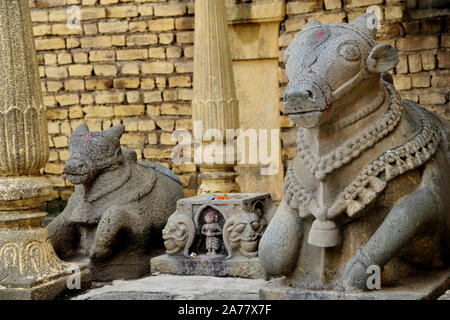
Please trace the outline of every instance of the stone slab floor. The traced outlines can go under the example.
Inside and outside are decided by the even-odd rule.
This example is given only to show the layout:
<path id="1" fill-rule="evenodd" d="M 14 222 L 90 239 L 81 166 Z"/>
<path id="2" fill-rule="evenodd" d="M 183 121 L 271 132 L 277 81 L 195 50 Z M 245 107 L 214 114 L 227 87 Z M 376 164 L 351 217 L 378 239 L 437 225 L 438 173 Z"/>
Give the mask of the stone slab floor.
<path id="1" fill-rule="evenodd" d="M 268 281 L 261 279 L 250 279 L 223 277 L 199 276 L 185 276 L 161 274 L 154 274 L 154 275 L 134 280 L 117 280 L 106 284 L 95 283 L 92 289 L 80 295 L 71 298 L 74 300 L 258 300 L 260 297 L 260 289 L 271 287 L 275 284 L 276 279 Z M 435 289 L 436 285 L 433 281 L 425 281 L 422 286 L 419 282 L 414 281 L 414 286 L 407 285 L 398 287 L 398 293 L 386 292 L 382 289 L 360 297 L 360 299 L 421 299 Z M 448 293 L 440 298 L 443 299 L 449 299 L 450 293 Z M 319 299 L 333 299 L 332 295 L 329 297 L 319 297 Z M 442 280 L 439 281 L 442 286 Z"/>
<path id="2" fill-rule="evenodd" d="M 259 290 L 267 281 L 260 279 L 223 278 L 208 276 L 189 276 L 167 275 L 153 275 L 141 279 L 133 280 L 117 280 L 96 289 L 91 289 L 87 292 L 71 299 L 78 300 L 174 300 L 199 300 L 203 299 L 212 300 L 255 300 L 259 299 Z"/>

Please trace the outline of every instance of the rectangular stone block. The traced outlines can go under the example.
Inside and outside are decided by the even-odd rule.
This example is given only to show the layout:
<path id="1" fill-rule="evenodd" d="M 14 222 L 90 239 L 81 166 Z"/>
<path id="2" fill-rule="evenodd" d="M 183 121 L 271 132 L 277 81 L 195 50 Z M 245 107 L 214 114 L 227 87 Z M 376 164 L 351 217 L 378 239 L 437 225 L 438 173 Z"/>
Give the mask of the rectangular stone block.
<path id="1" fill-rule="evenodd" d="M 169 31 L 174 29 L 174 19 L 172 18 L 165 18 L 163 19 L 157 19 L 148 21 L 148 26 L 150 30 L 150 31 L 155 32 Z"/>
<path id="2" fill-rule="evenodd" d="M 177 16 L 181 16 L 185 14 L 186 12 L 186 4 L 184 3 L 168 3 L 164 4 L 154 5 L 154 15 L 158 17 Z"/>
<path id="3" fill-rule="evenodd" d="M 419 54 L 411 54 L 409 55 L 408 56 L 408 61 L 409 69 L 410 73 L 414 73 L 419 72 L 422 70 L 422 66 L 421 55 Z"/>
<path id="4" fill-rule="evenodd" d="M 183 275 L 203 275 L 219 277 L 229 276 L 253 279 L 264 278 L 265 274 L 264 270 L 259 262 L 258 258 L 233 257 L 227 260 L 219 259 L 214 259 L 198 258 L 194 259 L 177 256 L 162 255 L 151 259 L 151 269 L 152 273 L 156 272 Z"/>
<path id="5" fill-rule="evenodd" d="M 115 76 L 118 72 L 117 66 L 115 65 L 95 65 L 94 67 L 94 71 L 95 75 L 102 76 Z"/>
<path id="6" fill-rule="evenodd" d="M 134 3 L 130 5 L 112 6 L 106 8 L 106 17 L 111 18 L 127 18 L 134 17 L 138 16 L 138 12 L 137 7 Z"/>
<path id="7" fill-rule="evenodd" d="M 89 52 L 89 61 L 94 62 L 98 62 L 115 61 L 115 51 L 111 50 L 95 50 Z"/>
<path id="8" fill-rule="evenodd" d="M 78 94 L 62 94 L 55 96 L 55 98 L 56 102 L 61 106 L 65 106 L 74 105 L 79 103 L 79 98 Z"/>
<path id="9" fill-rule="evenodd" d="M 85 81 L 86 90 L 105 90 L 111 88 L 113 85 L 113 80 L 111 79 L 89 79 Z M 89 103 L 84 103 L 87 104 Z"/>
<path id="10" fill-rule="evenodd" d="M 144 34 L 142 35 L 128 35 L 126 38 L 126 45 L 129 46 L 143 46 L 157 44 L 158 42 L 158 38 L 156 35 L 152 34 Z"/>
<path id="11" fill-rule="evenodd" d="M 78 79 L 72 79 L 64 82 L 64 87 L 66 91 L 80 91 L 85 89 L 84 82 L 84 80 Z"/>
<path id="12" fill-rule="evenodd" d="M 174 66 L 172 62 L 162 61 L 156 61 L 158 62 L 143 63 L 142 66 L 142 73 L 145 74 L 169 74 L 173 72 L 174 70 Z"/>
<path id="13" fill-rule="evenodd" d="M 94 37 L 85 37 L 80 39 L 81 47 L 84 48 L 108 48 L 112 46 L 112 40 L 111 36 L 96 36 Z"/>
<path id="14" fill-rule="evenodd" d="M 289 14 L 300 14 L 312 12 L 317 11 L 322 9 L 323 5 L 323 0 L 304 0 L 306 1 L 302 1 L 288 2 L 286 5 L 286 13 Z"/>
<path id="15" fill-rule="evenodd" d="M 98 118 L 113 117 L 114 115 L 113 109 L 112 107 L 100 106 L 88 106 L 83 108 L 83 112 L 85 113 L 86 117 L 93 118 Z"/>
<path id="16" fill-rule="evenodd" d="M 76 64 L 68 66 L 68 69 L 70 76 L 88 76 L 92 74 L 93 67 L 92 65 L 82 64 Z"/>
<path id="17" fill-rule="evenodd" d="M 169 86 L 172 87 L 191 87 L 192 85 L 191 77 L 187 76 L 176 76 L 172 77 L 169 77 Z"/>
<path id="18" fill-rule="evenodd" d="M 126 62 L 122 64 L 121 71 L 123 75 L 139 75 L 139 64 L 134 62 Z"/>
<path id="19" fill-rule="evenodd" d="M 53 50 L 64 49 L 66 45 L 65 46 L 65 42 L 63 38 L 54 38 L 50 39 L 36 39 L 35 42 L 36 49 L 37 51 L 44 50 Z"/>
<path id="20" fill-rule="evenodd" d="M 423 72 L 421 73 L 417 73 L 412 75 L 412 84 L 413 88 L 425 88 L 430 87 L 430 80 L 431 78 L 429 73 Z"/>
<path id="21" fill-rule="evenodd" d="M 150 92 L 144 92 L 143 95 L 143 99 L 144 103 L 153 103 L 162 102 L 162 96 L 160 91 L 152 91 Z"/>
<path id="22" fill-rule="evenodd" d="M 397 40 L 396 45 L 397 49 L 403 51 L 416 51 L 423 50 L 434 49 L 439 47 L 438 40 L 437 36 L 416 36 L 403 38 Z"/>
<path id="23" fill-rule="evenodd" d="M 45 67 L 45 75 L 50 78 L 54 78 L 59 79 L 68 77 L 67 76 L 67 67 Z"/>
<path id="24" fill-rule="evenodd" d="M 411 89 L 412 85 L 411 76 L 407 75 L 396 75 L 393 77 L 394 81 L 394 85 L 397 90 L 407 90 Z"/>
<path id="25" fill-rule="evenodd" d="M 129 60 L 144 60 L 148 58 L 148 50 L 146 49 L 128 49 L 124 50 L 120 50 L 116 51 L 116 56 L 118 61 Z"/>
<path id="26" fill-rule="evenodd" d="M 115 79 L 114 80 L 114 87 L 120 89 L 135 89 L 139 87 L 140 83 L 140 79 L 138 78 L 117 78 Z"/>
<path id="27" fill-rule="evenodd" d="M 95 102 L 98 104 L 115 104 L 124 102 L 124 98 L 125 96 L 123 92 L 115 91 L 103 91 L 105 92 L 100 92 L 96 93 L 95 98 Z"/>
<path id="28" fill-rule="evenodd" d="M 98 8 L 90 7 L 92 8 L 86 7 L 82 7 L 80 10 L 80 20 L 84 21 L 88 20 L 101 19 L 106 17 L 106 15 L 105 8 Z"/>
<path id="29" fill-rule="evenodd" d="M 140 116 L 145 114 L 145 105 L 122 105 L 120 106 L 115 106 L 114 109 L 114 115 L 118 117 L 135 116 Z"/>
<path id="30" fill-rule="evenodd" d="M 344 7 L 352 8 L 357 7 L 364 7 L 372 5 L 382 4 L 383 2 L 383 0 L 344 0 Z"/>
<path id="31" fill-rule="evenodd" d="M 434 70 L 436 67 L 436 60 L 435 53 L 431 52 L 423 52 L 421 53 L 422 63 L 423 69 L 427 71 Z"/>
<path id="32" fill-rule="evenodd" d="M 324 0 L 325 9 L 327 10 L 338 9 L 342 7 L 342 5 L 341 0 Z"/>
<path id="33" fill-rule="evenodd" d="M 112 21 L 110 22 L 99 22 L 98 24 L 99 32 L 104 33 L 118 33 L 127 32 L 128 30 L 128 21 Z"/>

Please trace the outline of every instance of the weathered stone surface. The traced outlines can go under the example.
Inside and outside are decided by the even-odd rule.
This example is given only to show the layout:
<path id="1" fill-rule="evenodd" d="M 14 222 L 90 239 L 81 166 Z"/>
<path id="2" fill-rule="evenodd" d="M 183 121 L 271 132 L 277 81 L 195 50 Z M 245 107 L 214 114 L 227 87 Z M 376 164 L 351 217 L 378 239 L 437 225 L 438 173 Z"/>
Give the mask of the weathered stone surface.
<path id="1" fill-rule="evenodd" d="M 442 286 L 445 278 L 443 273 L 434 274 L 424 278 L 415 278 L 404 281 L 394 288 L 384 288 L 370 292 L 358 293 L 325 290 L 321 291 L 290 289 L 277 286 L 281 279 L 275 279 L 268 281 L 261 279 L 247 279 L 228 277 L 163 275 L 155 272 L 153 275 L 142 279 L 125 281 L 117 280 L 100 288 L 94 289 L 71 299 L 76 300 L 257 300 L 261 299 L 266 300 L 290 299 L 301 300 L 359 300 L 402 300 L 435 299 L 443 292 Z"/>
<path id="2" fill-rule="evenodd" d="M 374 15 L 366 14 L 348 24 L 323 25 L 316 21 L 310 21 L 292 41 L 285 54 L 286 72 L 289 82 L 285 92 L 283 111 L 300 127 L 297 137 L 298 153 L 287 172 L 282 202 L 262 238 L 259 247 L 259 260 L 269 275 L 285 275 L 289 284 L 301 289 L 367 290 L 367 281 L 372 273 L 367 271 L 370 266 L 378 266 L 381 270 L 381 284 L 394 285 L 397 280 L 425 273 L 419 266 L 435 269 L 448 268 L 450 209 L 446 196 L 450 183 L 450 168 L 448 158 L 448 124 L 411 101 L 402 100 L 392 85 L 392 77 L 386 73 L 395 68 L 398 61 L 396 49 L 388 44 L 377 44 L 375 40 L 376 28 L 369 28 L 368 19 L 373 19 Z"/>
<path id="3" fill-rule="evenodd" d="M 239 256 L 226 259 L 224 255 L 220 255 L 212 259 L 206 256 L 199 256 L 195 259 L 191 259 L 180 256 L 172 256 L 165 254 L 151 259 L 151 272 L 154 273 L 173 274 L 178 275 L 199 275 L 221 277 L 236 277 L 252 279 L 265 278 L 265 273 L 258 259 L 259 258 L 247 258 Z"/>
<path id="4" fill-rule="evenodd" d="M 401 280 L 393 287 L 380 288 L 382 289 L 363 292 L 357 292 L 325 290 L 311 290 L 297 289 L 293 287 L 287 289 L 280 279 L 275 279 L 270 281 L 265 284 L 263 289 L 260 290 L 260 298 L 263 300 L 434 300 L 442 294 L 449 285 L 450 270 L 442 272 L 435 272 L 426 276 L 414 277 Z M 445 300 L 446 295 L 439 298 L 441 300 Z M 450 298 L 447 290 L 447 299 Z"/>
<path id="5" fill-rule="evenodd" d="M 104 132 L 90 132 L 86 124 L 82 124 L 72 134 L 69 147 L 70 157 L 63 168 L 67 179 L 76 186 L 75 192 L 70 198 L 66 209 L 48 225 L 51 239 L 57 253 L 64 258 L 73 258 L 79 256 L 90 258 L 89 266 L 93 273 L 93 278 L 97 280 L 108 280 L 120 278 L 136 278 L 148 272 L 148 260 L 151 255 L 151 249 L 157 249 L 160 244 L 157 240 L 161 230 L 165 224 L 169 215 L 175 211 L 176 201 L 183 197 L 181 182 L 171 171 L 155 163 L 138 163 L 136 152 L 120 148 L 120 139 L 124 130 L 124 125 L 115 126 Z"/>
<path id="6" fill-rule="evenodd" d="M 73 298 L 75 300 L 94 300 L 121 299 L 125 300 L 136 299 L 157 299 L 180 300 L 259 300 L 259 290 L 265 282 L 263 279 L 241 279 L 229 277 L 191 276 L 163 275 L 156 275 L 137 280 L 126 281 L 116 280 L 111 284 L 98 289 L 94 289 L 87 293 Z"/>

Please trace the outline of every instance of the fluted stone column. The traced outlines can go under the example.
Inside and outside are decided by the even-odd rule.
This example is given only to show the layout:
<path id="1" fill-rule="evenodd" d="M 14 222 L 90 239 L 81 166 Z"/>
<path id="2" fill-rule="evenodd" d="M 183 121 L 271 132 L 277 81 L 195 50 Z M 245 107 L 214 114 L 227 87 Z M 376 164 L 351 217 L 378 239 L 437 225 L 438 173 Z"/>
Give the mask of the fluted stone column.
<path id="1" fill-rule="evenodd" d="M 47 230 L 41 226 L 42 220 L 47 214 L 39 211 L 39 206 L 42 201 L 48 200 L 52 189 L 50 184 L 40 173 L 40 169 L 44 167 L 49 157 L 49 151 L 46 112 L 43 101 L 36 58 L 28 0 L 0 0 L 0 299 L 52 299 L 66 289 L 70 271 L 75 265 L 63 262 L 57 257 L 51 244 Z M 85 268 L 80 268 L 81 283 L 84 287 L 90 283 L 90 272 Z"/>
<path id="2" fill-rule="evenodd" d="M 197 0 L 195 4 L 195 42 L 194 65 L 194 78 L 193 82 L 194 92 L 192 105 L 194 126 L 196 121 L 201 121 L 202 132 L 211 129 L 219 129 L 225 139 L 225 129 L 236 129 L 239 123 L 238 110 L 238 104 L 236 93 L 227 33 L 226 12 L 224 0 Z M 214 192 L 239 192 L 239 185 L 235 182 L 236 174 L 233 163 L 225 164 L 200 165 L 200 181 L 199 194 Z M 212 141 L 202 141 L 203 148 L 212 143 L 223 143 L 219 138 Z M 235 150 L 228 151 L 235 154 Z"/>

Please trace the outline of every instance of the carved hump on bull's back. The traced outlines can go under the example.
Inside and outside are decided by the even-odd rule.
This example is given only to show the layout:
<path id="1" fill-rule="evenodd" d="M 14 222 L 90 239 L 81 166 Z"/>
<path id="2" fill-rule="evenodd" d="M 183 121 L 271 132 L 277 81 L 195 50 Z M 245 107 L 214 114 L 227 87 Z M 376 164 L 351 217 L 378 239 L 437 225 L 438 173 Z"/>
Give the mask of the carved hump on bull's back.
<path id="1" fill-rule="evenodd" d="M 153 162 L 139 162 L 137 163 L 145 167 L 151 168 L 160 173 L 170 178 L 175 181 L 181 185 L 182 183 L 179 177 L 172 172 L 171 170 L 160 164 Z"/>

